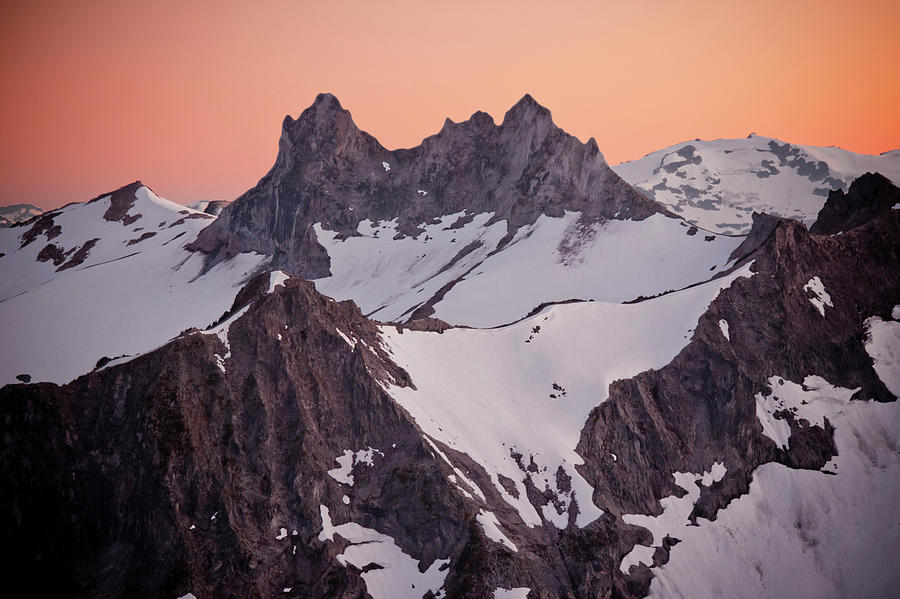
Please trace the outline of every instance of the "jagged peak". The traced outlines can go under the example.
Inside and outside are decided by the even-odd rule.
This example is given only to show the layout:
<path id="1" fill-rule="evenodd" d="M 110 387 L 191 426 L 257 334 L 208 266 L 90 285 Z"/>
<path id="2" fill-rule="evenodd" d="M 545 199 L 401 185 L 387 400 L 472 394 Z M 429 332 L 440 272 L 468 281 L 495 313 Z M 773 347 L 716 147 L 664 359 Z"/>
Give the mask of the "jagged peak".
<path id="1" fill-rule="evenodd" d="M 343 108 L 338 98 L 333 94 L 329 92 L 322 92 L 317 95 L 311 107 L 324 107 L 334 109 L 343 109 Z"/>
<path id="2" fill-rule="evenodd" d="M 289 115 L 286 115 L 283 122 L 283 130 L 291 127 L 296 123 L 323 124 L 332 123 L 337 121 L 344 117 L 349 123 L 353 123 L 352 117 L 349 111 L 343 107 L 337 97 L 330 93 L 325 92 L 317 94 L 312 104 L 302 111 L 296 120 Z"/>
<path id="3" fill-rule="evenodd" d="M 507 111 L 504 117 L 502 125 L 505 126 L 515 124 L 528 124 L 537 121 L 547 121 L 552 123 L 551 111 L 536 101 L 530 94 L 527 93 Z"/>

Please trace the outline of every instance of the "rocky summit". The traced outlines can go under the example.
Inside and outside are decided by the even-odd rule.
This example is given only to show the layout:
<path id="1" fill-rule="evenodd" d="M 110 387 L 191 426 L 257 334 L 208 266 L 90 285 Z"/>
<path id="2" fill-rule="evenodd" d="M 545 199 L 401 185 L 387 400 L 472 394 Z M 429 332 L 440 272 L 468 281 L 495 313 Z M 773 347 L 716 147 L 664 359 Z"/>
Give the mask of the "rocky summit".
<path id="1" fill-rule="evenodd" d="M 540 215 L 561 216 L 565 210 L 581 212 L 585 222 L 613 218 L 640 220 L 664 210 L 623 182 L 607 166 L 593 138 L 584 144 L 554 125 L 549 111 L 527 94 L 508 111 L 499 127 L 485 112 L 477 112 L 467 121 L 458 124 L 447 119 L 442 129 L 413 149 L 388 151 L 374 137 L 358 129 L 349 113 L 332 94 L 322 94 L 296 119 L 285 117 L 275 164 L 254 188 L 223 210 L 217 222 L 202 233 L 192 247 L 210 254 L 213 261 L 233 256 L 237 252 L 252 250 L 273 256 L 273 266 L 288 268 L 309 279 L 329 275 L 330 260 L 312 230 L 317 223 L 344 236 L 356 235 L 361 220 L 397 220 L 397 236 L 414 236 L 423 232 L 422 224 L 445 215 L 464 212 L 470 215 L 492 212 L 491 222 L 505 220 L 508 228 L 500 244 L 508 243 L 521 226 L 534 223 Z"/>
<path id="2" fill-rule="evenodd" d="M 807 201 L 819 207 L 809 223 L 782 214 L 797 199 L 765 194 L 756 206 L 727 168 L 715 185 L 754 210 L 741 233 L 710 228 L 680 212 L 692 208 L 630 186 L 605 163 L 594 140 L 583 144 L 554 125 L 547 110 L 526 94 L 497 125 L 485 112 L 445 126 L 416 148 L 390 151 L 357 127 L 335 97 L 324 93 L 297 119 L 285 118 L 276 164 L 257 186 L 232 202 L 186 208 L 166 201 L 139 182 L 0 231 L 0 325 L 6 333 L 0 365 L 0 529 L 13 551 L 4 568 L 9 585 L 49 597 L 138 597 L 179 599 L 225 597 L 395 598 L 802 597 L 890 596 L 900 583 L 895 501 L 900 493 L 900 190 L 883 175 L 867 174 Z M 671 176 L 707 160 L 701 143 L 662 164 Z M 800 166 L 798 155 L 779 145 L 785 161 L 815 178 L 838 167 Z"/>

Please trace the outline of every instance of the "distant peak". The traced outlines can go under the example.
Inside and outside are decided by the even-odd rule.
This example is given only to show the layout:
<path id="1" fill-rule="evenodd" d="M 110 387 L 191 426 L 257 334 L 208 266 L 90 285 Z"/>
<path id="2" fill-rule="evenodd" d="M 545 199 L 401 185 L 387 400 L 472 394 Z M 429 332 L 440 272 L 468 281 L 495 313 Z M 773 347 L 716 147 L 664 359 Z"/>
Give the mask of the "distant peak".
<path id="1" fill-rule="evenodd" d="M 521 99 L 508 110 L 504 117 L 503 125 L 516 123 L 518 124 L 529 123 L 540 120 L 553 121 L 549 110 L 537 102 L 530 94 L 526 93 Z"/>

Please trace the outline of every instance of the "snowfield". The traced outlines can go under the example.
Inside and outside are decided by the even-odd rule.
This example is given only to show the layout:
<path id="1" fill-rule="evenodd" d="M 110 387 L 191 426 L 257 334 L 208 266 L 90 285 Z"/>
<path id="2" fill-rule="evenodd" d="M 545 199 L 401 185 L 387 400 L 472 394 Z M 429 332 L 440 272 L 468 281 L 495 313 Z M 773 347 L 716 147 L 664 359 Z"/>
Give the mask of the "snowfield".
<path id="1" fill-rule="evenodd" d="M 732 234 L 749 233 L 752 211 L 763 212 L 797 219 L 809 226 L 814 222 L 831 189 L 847 190 L 852 180 L 867 172 L 877 172 L 900 185 L 900 152 L 890 152 L 877 156 L 860 154 L 834 147 L 826 148 L 788 144 L 772 138 L 752 135 L 745 139 L 696 140 L 683 142 L 651 153 L 642 158 L 612 167 L 617 174 L 675 212 L 706 230 Z"/>
<path id="2" fill-rule="evenodd" d="M 554 306 L 511 326 L 494 329 L 452 329 L 441 333 L 406 331 L 399 333 L 395 327 L 382 326 L 382 335 L 395 361 L 409 372 L 417 389 L 390 387 L 388 392 L 411 414 L 426 435 L 468 455 L 486 469 L 496 489 L 529 527 L 548 521 L 563 529 L 569 523 L 569 507 L 576 500 L 579 508 L 576 524 L 583 527 L 603 513 L 592 502 L 592 489 L 573 466 L 583 461 L 575 451 L 582 427 L 591 409 L 607 399 L 610 382 L 667 364 L 689 341 L 698 319 L 721 290 L 738 277 L 751 277 L 750 263 L 726 277 L 682 291 L 635 304 L 589 302 Z M 562 509 L 549 504 L 534 506 L 528 501 L 524 482 L 527 475 L 538 489 L 552 488 Z M 572 480 L 572 492 L 566 493 L 557 488 L 556 471 L 561 467 Z M 500 474 L 514 481 L 519 497 L 512 496 L 500 482 Z M 526 473 L 516 460 L 519 453 L 523 467 L 533 459 L 539 471 Z"/>
<path id="3" fill-rule="evenodd" d="M 434 316 L 455 325 L 483 327 L 503 325 L 522 318 L 541 303 L 577 299 L 620 302 L 682 288 L 706 280 L 727 267 L 728 257 L 743 239 L 718 236 L 708 239 L 705 234 L 692 231 L 682 221 L 657 214 L 643 221 L 609 221 L 584 228 L 578 226 L 579 213 L 568 212 L 561 218 L 542 216 L 533 225 L 520 228 L 513 240 L 498 252 L 496 246 L 507 232 L 505 220 L 486 226 L 493 213 L 475 214 L 471 222 L 455 230 L 448 227 L 466 213 L 446 215 L 437 224 L 427 225 L 419 236 L 396 239 L 396 221 L 377 223 L 361 221 L 357 236 L 338 241 L 337 234 L 315 226 L 317 238 L 331 256 L 331 276 L 314 281 L 318 291 L 339 300 L 353 299 L 366 315 L 384 322 L 402 322 L 447 284 L 461 278 L 436 304 Z"/>
<path id="4" fill-rule="evenodd" d="M 34 382 L 44 381 L 64 383 L 93 369 L 99 358 L 130 356 L 154 349 L 189 327 L 206 328 L 228 309 L 245 279 L 266 261 L 265 256 L 244 253 L 201 276 L 204 256 L 182 249 L 212 219 L 189 216 L 200 213 L 160 198 L 146 187 L 140 187 L 128 215 L 142 215 L 127 226 L 119 221 L 105 221 L 103 216 L 110 204 L 109 196 L 88 204 L 74 204 L 62 209 L 53 221 L 62 231 L 50 240 L 43 234 L 20 250 L 21 237 L 30 227 L 0 229 L 0 266 L 5 274 L 0 282 L 0 327 L 4 332 L 4 341 L 0 346 L 0 384 L 16 382 L 16 375 L 29 374 Z M 38 262 L 38 254 L 48 243 L 67 249 L 82 247 L 89 239 L 98 239 L 82 264 L 58 272 L 52 261 Z M 136 243 L 128 244 L 150 232 L 156 234 Z"/>

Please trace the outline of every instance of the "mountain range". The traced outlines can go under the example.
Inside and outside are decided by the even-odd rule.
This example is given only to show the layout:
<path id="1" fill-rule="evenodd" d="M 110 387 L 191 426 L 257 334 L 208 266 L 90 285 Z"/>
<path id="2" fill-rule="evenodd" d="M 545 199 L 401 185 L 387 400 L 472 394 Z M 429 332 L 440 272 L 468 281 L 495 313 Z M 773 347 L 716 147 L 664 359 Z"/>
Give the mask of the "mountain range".
<path id="1" fill-rule="evenodd" d="M 900 153 L 869 156 L 763 138 L 686 142 L 610 168 L 593 138 L 584 143 L 554 125 L 550 112 L 526 94 L 498 123 L 483 111 L 460 123 L 450 121 L 415 148 L 390 151 L 358 127 L 334 95 L 322 94 L 296 119 L 285 117 L 275 164 L 257 185 L 232 202 L 205 202 L 189 208 L 162 199 L 141 182 L 0 229 L 0 372 L 2 531 L 17 553 L 7 564 L 8 580 L 41 582 L 42 595 L 72 597 L 633 597 L 888 596 L 899 585 L 900 530 L 892 519 L 900 485 L 900 192 Z"/>

